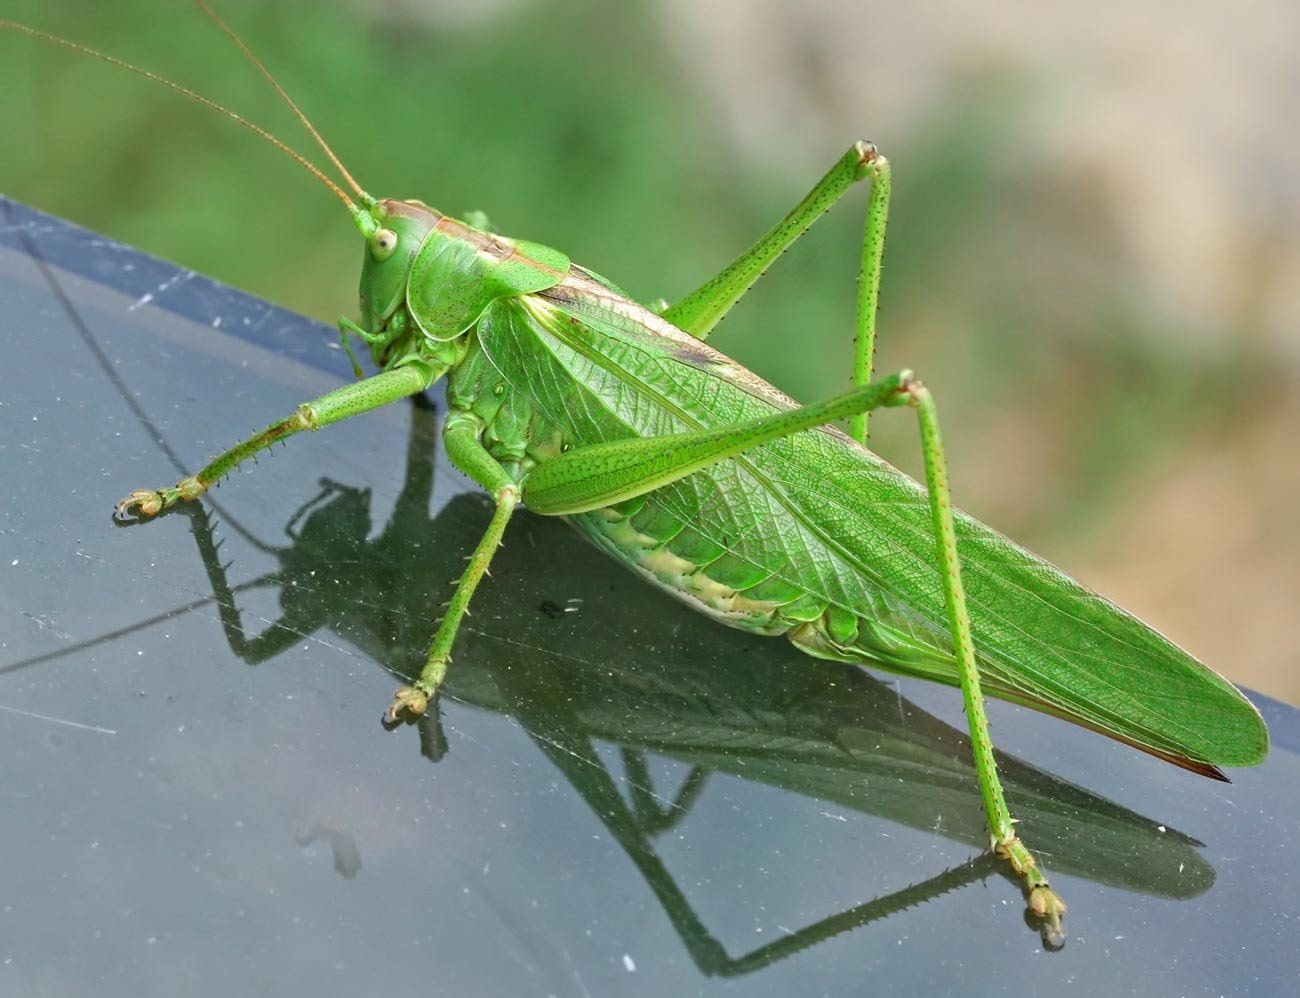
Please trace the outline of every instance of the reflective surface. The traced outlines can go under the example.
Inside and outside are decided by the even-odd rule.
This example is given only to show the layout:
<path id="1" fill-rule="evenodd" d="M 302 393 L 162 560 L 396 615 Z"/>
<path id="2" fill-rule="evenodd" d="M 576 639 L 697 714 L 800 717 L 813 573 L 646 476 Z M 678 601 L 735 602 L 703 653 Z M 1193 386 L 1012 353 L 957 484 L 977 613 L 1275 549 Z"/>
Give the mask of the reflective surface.
<path id="1" fill-rule="evenodd" d="M 7 347 L 0 375 L 0 750 L 5 758 L 0 977 L 5 993 L 315 995 L 397 991 L 562 995 L 947 993 L 978 994 L 1279 994 L 1296 984 L 1297 711 L 1265 702 L 1276 745 L 1267 764 L 1217 785 L 1029 711 L 994 705 L 995 738 L 1023 761 L 1005 763 L 1011 804 L 1070 906 L 1066 950 L 1047 954 L 1021 919 L 1021 893 L 981 851 L 985 835 L 956 692 L 809 660 L 783 643 L 729 632 L 646 587 L 558 522 L 520 515 L 463 631 L 438 720 L 385 733 L 378 718 L 398 679 L 419 666 L 447 585 L 488 520 L 488 504 L 444 461 L 435 440 L 441 401 L 394 406 L 294 441 L 225 484 L 212 503 L 128 529 L 110 522 L 111 504 L 133 487 L 168 485 L 189 467 L 349 376 L 334 332 L 0 199 L 0 293 Z"/>

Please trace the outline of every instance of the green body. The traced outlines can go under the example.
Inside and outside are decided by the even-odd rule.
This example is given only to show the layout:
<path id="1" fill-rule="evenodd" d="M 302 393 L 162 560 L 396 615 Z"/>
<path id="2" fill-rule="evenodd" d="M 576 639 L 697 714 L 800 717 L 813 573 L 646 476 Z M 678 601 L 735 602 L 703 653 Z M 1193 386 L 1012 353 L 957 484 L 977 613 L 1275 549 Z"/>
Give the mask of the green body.
<path id="1" fill-rule="evenodd" d="M 381 262 L 368 249 L 361 295 L 375 360 L 387 368 L 408 364 L 448 367 L 447 403 L 476 429 L 489 452 L 518 484 L 562 449 L 732 425 L 797 406 L 795 402 L 741 366 L 577 266 L 558 273 L 558 254 L 485 234 L 412 203 L 383 202 L 403 233 L 396 253 Z M 811 654 L 958 685 L 925 489 L 844 434 L 828 426 L 765 444 L 634 499 L 571 516 L 574 526 L 609 554 L 698 610 L 730 626 L 786 638 Z M 1263 757 L 1268 739 L 1256 712 L 1233 687 L 1140 621 L 976 520 L 959 515 L 957 528 L 984 691 L 1086 725 L 1192 768 L 1251 765 Z M 505 273 L 486 294 L 484 276 L 498 270 Z M 461 269 L 437 266 L 447 260 L 463 261 Z"/>
<path id="2" fill-rule="evenodd" d="M 1267 732 L 1257 711 L 1234 687 L 1140 621 L 986 526 L 952 511 L 937 412 L 929 392 L 907 371 L 872 382 L 870 360 L 889 183 L 888 164 L 866 143 L 856 144 L 791 213 L 723 272 L 673 307 L 650 309 L 553 249 L 492 234 L 416 202 L 366 199 L 350 208 L 366 243 L 361 282 L 361 323 L 339 320 L 345 346 L 353 335 L 366 342 L 381 373 L 328 393 L 221 455 L 174 487 L 133 492 L 119 504 L 119 514 L 148 516 L 201 495 L 240 463 L 274 442 L 419 393 L 445 376 L 449 408 L 442 432 L 450 461 L 491 493 L 496 509 L 449 601 L 418 680 L 399 690 L 385 716 L 389 724 L 423 716 L 447 674 L 458 629 L 519 502 L 544 515 L 565 515 L 600 548 L 695 608 L 733 627 L 786 638 L 813 656 L 880 667 L 961 687 L 993 848 L 1022 877 L 1031 916 L 1052 948 L 1063 943 L 1061 902 L 1016 831 L 998 778 L 982 691 L 1083 724 L 1194 771 L 1223 778 L 1217 767 L 1255 764 L 1267 754 Z M 853 391 L 804 407 L 701 341 L 777 256 L 853 183 L 873 178 L 864 245 Z M 909 405 L 918 415 L 927 480 L 925 489 L 865 447 L 867 411 Z M 827 424 L 849 416 L 856 439 Z"/>

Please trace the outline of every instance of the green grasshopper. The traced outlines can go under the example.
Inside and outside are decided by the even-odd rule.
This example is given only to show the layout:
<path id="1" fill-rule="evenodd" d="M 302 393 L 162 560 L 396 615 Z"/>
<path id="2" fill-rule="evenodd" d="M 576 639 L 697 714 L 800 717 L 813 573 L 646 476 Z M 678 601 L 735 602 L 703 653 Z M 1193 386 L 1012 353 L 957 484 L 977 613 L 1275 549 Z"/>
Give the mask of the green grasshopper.
<path id="1" fill-rule="evenodd" d="M 990 528 L 952 509 L 936 402 L 910 370 L 873 380 L 872 359 L 891 176 L 888 161 L 868 142 L 855 143 L 794 209 L 724 270 L 676 303 L 641 304 L 556 249 L 495 234 L 481 215 L 453 219 L 416 200 L 377 199 L 365 192 L 261 62 L 202 0 L 195 0 L 282 96 L 340 173 L 351 195 L 282 141 L 196 93 L 115 58 L 12 22 L 1 26 L 81 51 L 157 81 L 234 119 L 299 162 L 343 202 L 364 241 L 359 322 L 341 318 L 338 330 L 359 380 L 308 402 L 170 487 L 134 490 L 117 505 L 118 517 L 147 518 L 200 496 L 244 461 L 277 441 L 422 393 L 444 377 L 449 407 L 442 433 L 449 461 L 490 493 L 495 510 L 447 605 L 417 680 L 397 692 L 384 717 L 389 725 L 425 715 L 445 676 L 458 629 L 516 507 L 564 517 L 601 549 L 692 607 L 730 626 L 787 639 L 814 657 L 868 665 L 961 687 L 993 850 L 1021 877 L 1029 909 L 1050 945 L 1060 944 L 1065 906 L 1014 829 L 997 773 L 982 698 L 985 693 L 1070 720 L 1203 775 L 1224 779 L 1218 767 L 1256 765 L 1267 753 L 1268 733 L 1257 711 L 1232 685 L 1140 621 Z M 862 180 L 871 183 L 860 268 L 852 390 L 820 404 L 802 406 L 704 342 L 717 323 L 819 216 Z M 919 422 L 926 481 L 925 488 L 866 449 L 868 413 L 897 406 L 913 409 Z M 380 373 L 364 378 L 351 339 L 365 343 Z M 828 424 L 848 418 L 848 434 Z"/>

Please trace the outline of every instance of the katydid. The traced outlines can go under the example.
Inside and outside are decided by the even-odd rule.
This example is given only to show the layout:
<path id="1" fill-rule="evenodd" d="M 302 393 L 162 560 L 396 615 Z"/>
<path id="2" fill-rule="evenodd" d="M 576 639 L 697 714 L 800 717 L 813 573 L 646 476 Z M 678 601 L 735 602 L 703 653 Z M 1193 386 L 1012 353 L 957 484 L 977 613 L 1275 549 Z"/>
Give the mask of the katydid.
<path id="1" fill-rule="evenodd" d="M 146 518 L 200 496 L 239 464 L 279 440 L 418 394 L 445 377 L 449 408 L 442 433 L 450 462 L 489 492 L 496 509 L 445 609 L 418 680 L 397 692 L 384 717 L 390 724 L 424 715 L 445 676 L 459 627 L 516 507 L 567 518 L 597 546 L 688 605 L 730 626 L 787 639 L 814 657 L 868 665 L 961 687 L 994 852 L 1011 861 L 1047 941 L 1059 944 L 1064 906 L 1013 828 L 995 766 L 982 697 L 986 693 L 1070 720 L 1203 775 L 1224 778 L 1217 767 L 1254 765 L 1266 756 L 1268 736 L 1259 714 L 1233 686 L 1146 625 L 992 529 L 952 509 L 935 401 L 911 371 L 873 380 L 872 357 L 891 177 L 889 164 L 869 142 L 855 143 L 786 217 L 715 277 L 672 305 L 645 306 L 555 249 L 493 233 L 479 214 L 458 221 L 416 200 L 376 199 L 363 190 L 255 55 L 202 1 L 195 1 L 281 94 L 338 170 L 351 195 L 278 139 L 193 92 L 111 57 L 9 21 L 0 26 L 76 49 L 153 79 L 224 113 L 293 157 L 343 201 L 364 241 L 359 322 L 341 318 L 338 329 L 359 380 L 308 402 L 171 487 L 134 490 L 117 505 L 118 516 Z M 858 299 L 852 390 L 805 408 L 704 342 L 714 327 L 784 250 L 859 181 L 870 183 Z M 913 409 L 919 425 L 927 484 L 923 487 L 866 449 L 867 416 L 877 408 Z M 380 373 L 364 378 L 350 343 L 363 341 Z M 849 434 L 828 424 L 849 418 Z"/>

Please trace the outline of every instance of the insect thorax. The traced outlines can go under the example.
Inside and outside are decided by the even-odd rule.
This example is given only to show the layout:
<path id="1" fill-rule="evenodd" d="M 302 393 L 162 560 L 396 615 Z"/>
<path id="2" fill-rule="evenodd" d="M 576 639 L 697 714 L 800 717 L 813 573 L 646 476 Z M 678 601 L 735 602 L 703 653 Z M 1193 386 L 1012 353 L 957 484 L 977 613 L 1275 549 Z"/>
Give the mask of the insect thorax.
<path id="1" fill-rule="evenodd" d="M 530 394 L 511 385 L 486 356 L 479 341 L 477 328 L 466 333 L 463 357 L 448 374 L 447 397 L 451 409 L 472 414 L 482 427 L 481 439 L 488 452 L 501 463 L 513 479 L 519 481 L 538 464 L 560 453 L 566 444 L 560 428 L 547 419 Z"/>

